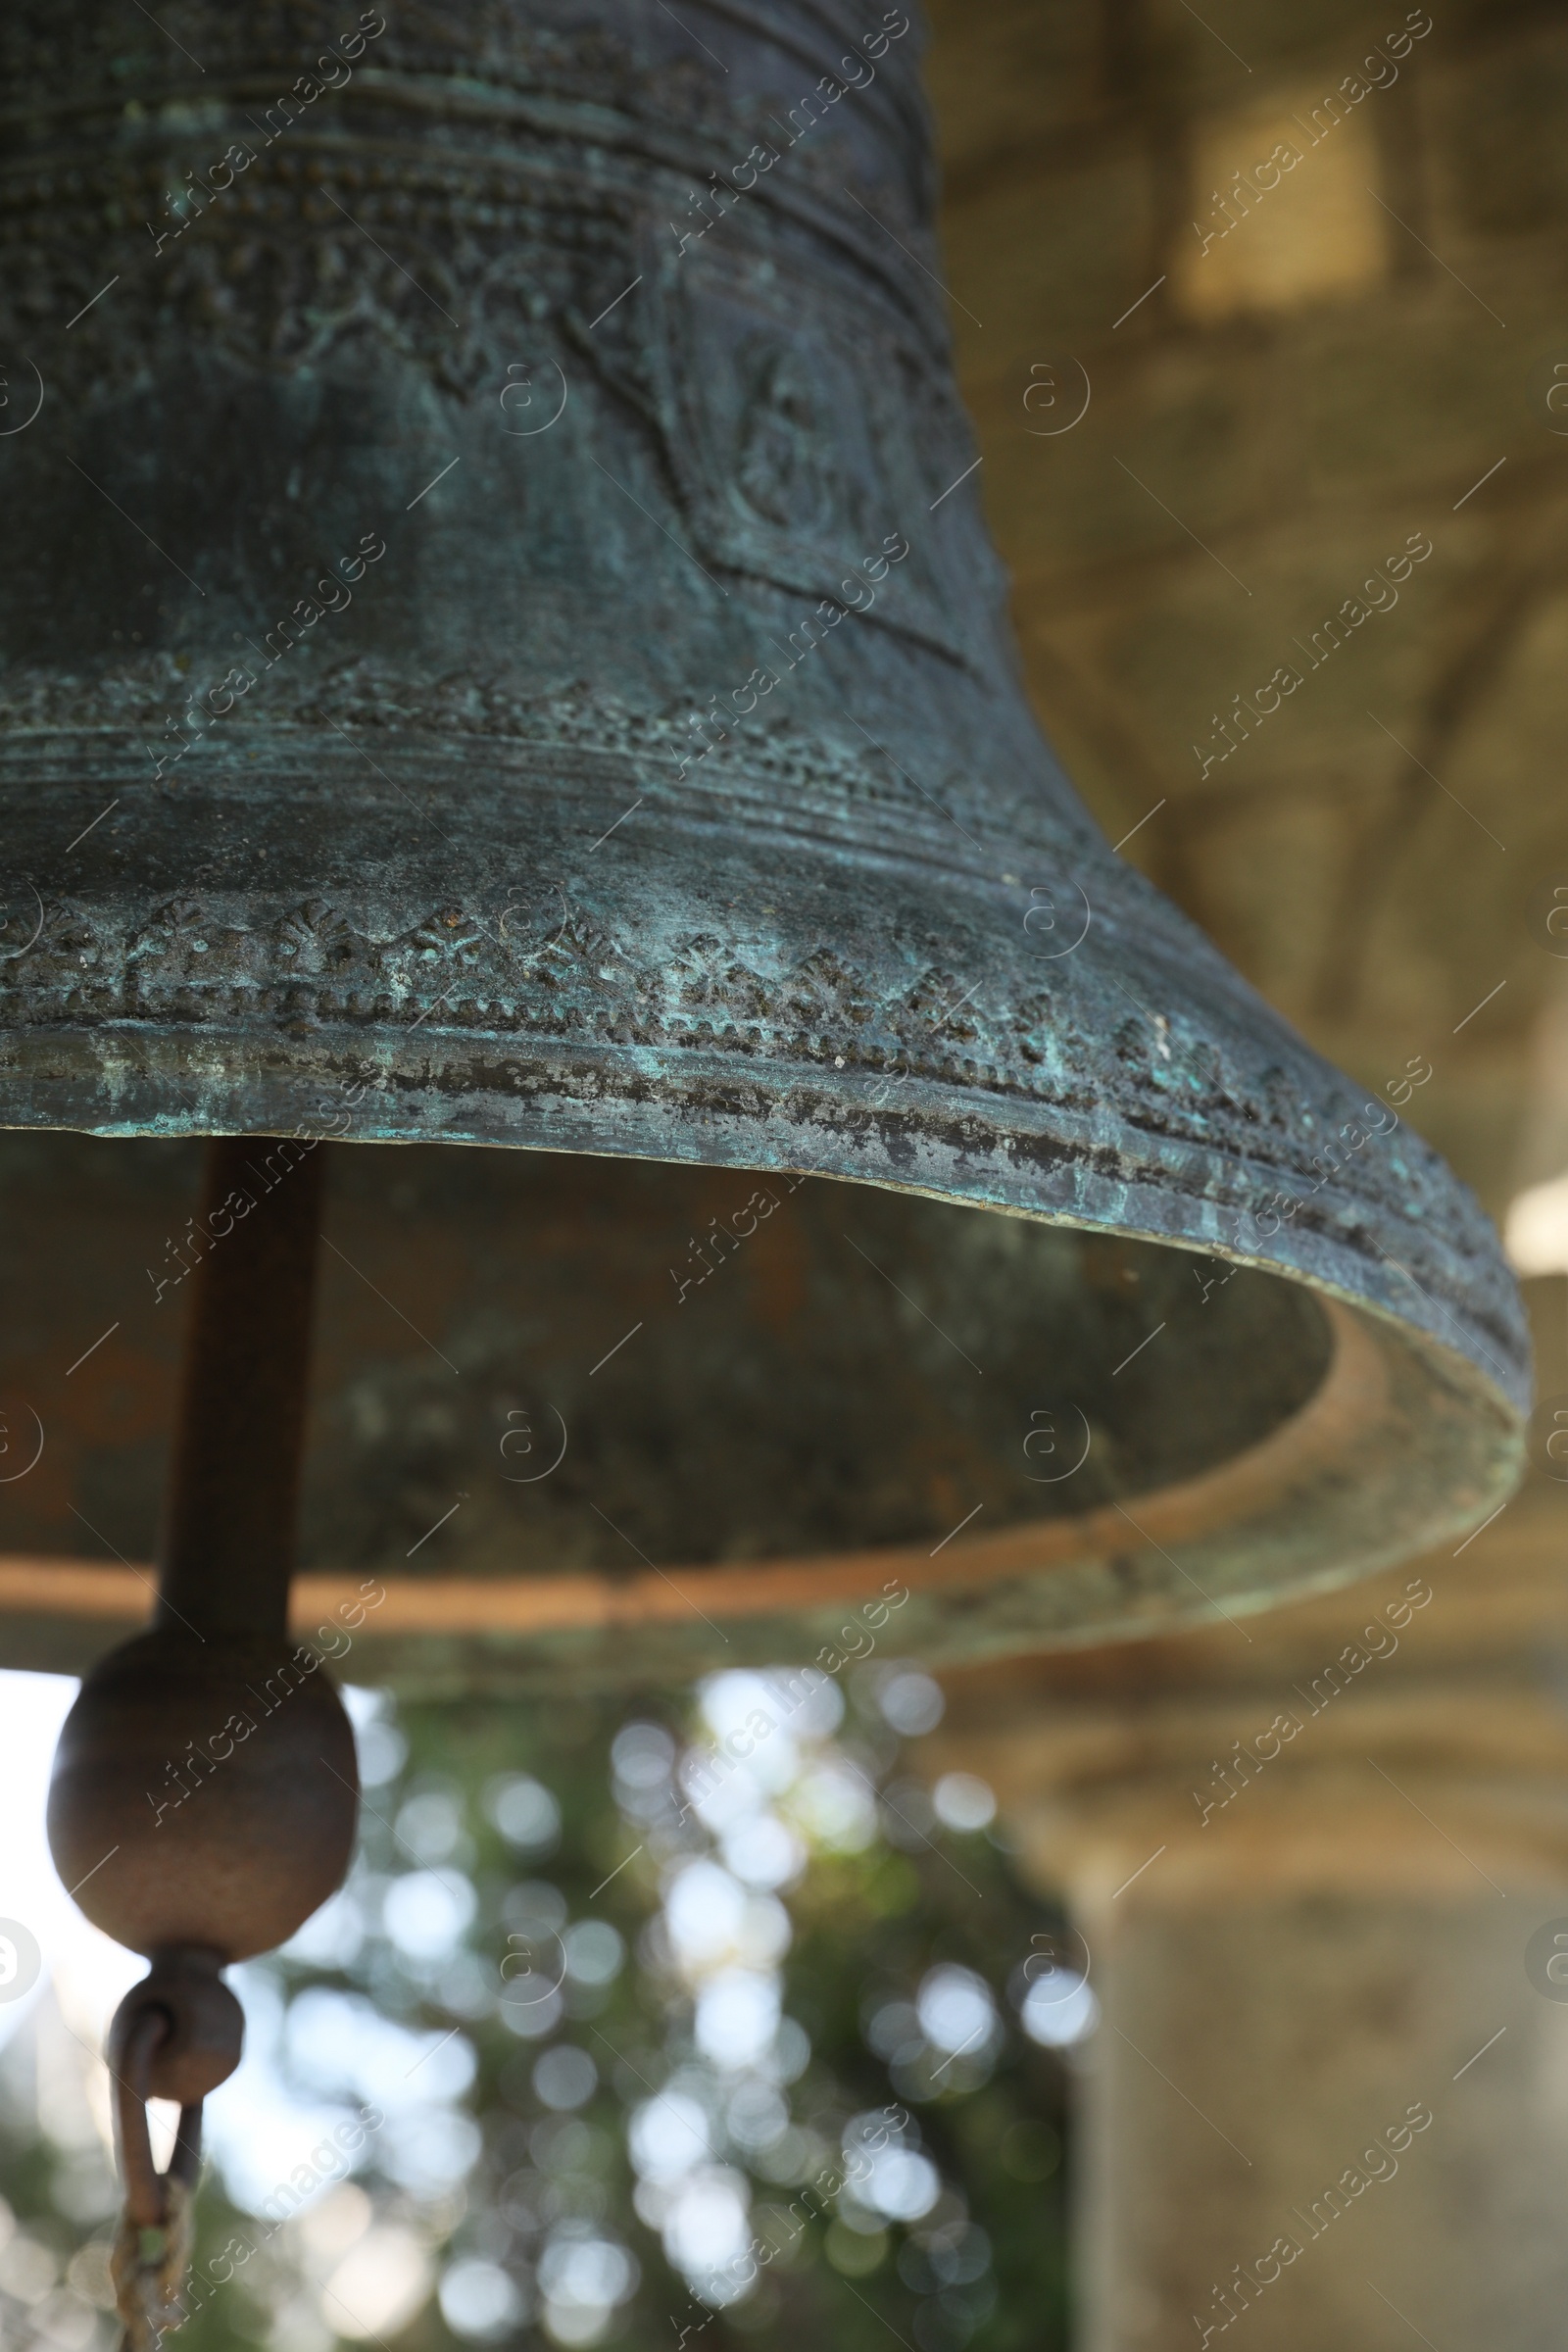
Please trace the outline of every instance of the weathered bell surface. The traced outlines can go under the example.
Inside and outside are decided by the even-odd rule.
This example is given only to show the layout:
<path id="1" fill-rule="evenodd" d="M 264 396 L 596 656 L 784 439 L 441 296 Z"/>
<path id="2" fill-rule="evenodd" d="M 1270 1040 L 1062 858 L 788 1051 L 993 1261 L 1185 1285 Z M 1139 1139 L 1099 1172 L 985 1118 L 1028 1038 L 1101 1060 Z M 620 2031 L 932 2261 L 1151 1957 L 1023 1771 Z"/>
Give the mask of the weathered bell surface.
<path id="1" fill-rule="evenodd" d="M 416 1150 L 331 1150 L 300 1622 L 353 1625 L 361 1658 L 440 1684 L 656 1675 L 816 1649 L 864 1602 L 933 1658 L 1145 1630 L 1341 1579 L 1484 1519 L 1513 1479 L 1527 1378 L 1518 1304 L 1489 1226 L 1426 1145 L 1314 1055 L 1100 836 L 1044 748 L 1020 692 L 944 326 L 915 26 L 905 11 L 810 0 L 684 0 L 679 12 L 584 0 L 387 7 L 13 0 L 0 30 L 8 109 L 0 179 L 0 566 L 1 1116 L 0 1248 L 7 1461 L 0 1496 L 7 1661 L 75 1664 L 141 1620 L 187 1270 L 224 1235 L 193 1218 L 197 1135 L 255 1135 L 257 1187 L 287 1180 L 287 1134 Z"/>

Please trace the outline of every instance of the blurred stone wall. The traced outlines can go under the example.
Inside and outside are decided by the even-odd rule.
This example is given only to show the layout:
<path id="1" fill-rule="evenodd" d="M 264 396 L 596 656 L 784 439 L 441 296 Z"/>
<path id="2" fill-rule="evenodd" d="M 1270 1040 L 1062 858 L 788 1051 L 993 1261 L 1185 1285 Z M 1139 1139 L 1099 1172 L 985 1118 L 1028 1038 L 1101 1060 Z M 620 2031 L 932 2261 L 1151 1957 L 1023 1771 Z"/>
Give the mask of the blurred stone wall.
<path id="1" fill-rule="evenodd" d="M 944 235 L 962 382 L 980 430 L 989 516 L 1013 576 L 1017 624 L 1037 710 L 1110 836 L 1190 911 L 1269 999 L 1373 1088 L 1431 1063 L 1406 1109 L 1499 1214 L 1514 1186 L 1568 1165 L 1564 1119 L 1541 1101 L 1539 1041 L 1568 968 L 1545 950 L 1550 888 L 1568 876 L 1561 745 L 1568 709 L 1568 22 L 1559 9 L 1491 0 L 1434 0 L 1431 11 L 1344 0 L 1205 0 L 1201 15 L 1181 0 L 935 0 L 930 80 L 945 165 Z M 1393 573 L 1412 535 L 1432 553 Z"/>
<path id="2" fill-rule="evenodd" d="M 1568 1171 L 1568 15 L 1511 0 L 1434 0 L 1430 10 L 1314 0 L 935 0 L 931 81 L 947 173 L 944 224 L 956 337 L 1035 706 L 1100 821 L 1313 1043 L 1401 1107 L 1502 1218 L 1514 1195 Z M 1085 2352 L 1160 2352 L 1244 2321 L 1270 2347 L 1479 2342 L 1532 2352 L 1561 2338 L 1562 2236 L 1538 2183 L 1560 2180 L 1568 2131 L 1568 2011 L 1532 1955 L 1568 1922 L 1568 1587 L 1562 1574 L 1568 1488 L 1568 1185 L 1544 1204 L 1532 1293 L 1542 1402 L 1523 1493 L 1473 1538 L 1363 1586 L 1237 1626 L 951 1677 L 942 1758 L 990 1778 L 1034 1883 L 1070 1893 L 1095 1954 L 1106 2024 L 1085 2077 L 1078 2290 Z M 1258 2320 L 1219 2298 L 1293 2205 L 1382 2112 L 1383 2070 L 1443 2106 L 1419 2165 L 1322 2250 L 1314 2242 Z M 1414 1574 L 1431 1594 L 1387 1674 L 1325 1713 L 1310 1696 L 1325 1658 L 1351 1661 L 1386 1590 Z M 1266 1779 L 1248 1745 L 1276 1709 L 1298 1709 L 1305 1730 Z"/>

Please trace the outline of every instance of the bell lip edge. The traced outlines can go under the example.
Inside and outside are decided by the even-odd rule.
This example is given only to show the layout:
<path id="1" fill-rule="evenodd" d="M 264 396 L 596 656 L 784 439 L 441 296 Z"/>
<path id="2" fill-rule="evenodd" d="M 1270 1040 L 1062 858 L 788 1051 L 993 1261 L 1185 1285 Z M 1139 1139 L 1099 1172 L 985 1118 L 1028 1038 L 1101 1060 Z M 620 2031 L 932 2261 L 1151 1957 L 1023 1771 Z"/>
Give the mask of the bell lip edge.
<path id="1" fill-rule="evenodd" d="M 7 1117 L 0 1104 L 0 1133 L 75 1133 L 113 1141 L 199 1141 L 225 1135 L 396 1148 L 423 1145 L 502 1152 L 530 1151 L 676 1167 L 708 1167 L 764 1176 L 798 1175 L 913 1197 L 1076 1231 L 1214 1257 L 1291 1282 L 1419 1338 L 1493 1392 L 1522 1428 L 1529 1420 L 1536 1396 L 1527 1326 L 1516 1277 L 1490 1218 L 1477 1206 L 1512 1295 L 1521 1348 L 1517 1372 L 1499 1363 L 1468 1326 L 1435 1300 L 1438 1313 L 1456 1327 L 1464 1344 L 1446 1339 L 1431 1321 L 1406 1313 L 1322 1266 L 1263 1252 L 1247 1253 L 1217 1236 L 1211 1239 L 1074 1209 L 1004 1200 L 978 1188 L 960 1190 L 845 1167 L 804 1166 L 783 1156 L 764 1161 L 741 1152 L 714 1150 L 711 1128 L 696 1121 L 706 1150 L 683 1153 L 619 1150 L 611 1142 L 562 1144 L 444 1130 L 426 1134 L 312 1130 L 307 1124 L 211 1123 L 189 1113 L 157 1129 L 144 1118 L 83 1122 Z M 1348 1245 L 1326 1238 L 1313 1245 L 1310 1254 L 1357 1267 L 1367 1264 Z M 1179 1197 L 1220 1214 L 1230 1204 L 1189 1190 Z M 1133 1197 L 1152 1188 L 1135 1175 L 1122 1188 Z M 1461 1181 L 1442 1162 L 1444 1173 L 1457 1189 Z"/>
<path id="2" fill-rule="evenodd" d="M 1523 1435 L 1493 1414 L 1496 1443 L 1482 1446 L 1467 1488 L 1437 1494 L 1429 1511 L 1413 1520 L 1383 1512 L 1381 1537 L 1284 1571 L 1263 1584 L 1177 1601 L 1162 1593 L 1154 1616 L 1123 1613 L 1073 1626 L 1042 1626 L 1032 1639 L 1004 1624 L 952 1656 L 938 1627 L 918 1642 L 918 1655 L 952 1666 L 1176 1635 L 1345 1588 L 1489 1525 L 1519 1483 Z M 1262 1541 L 1307 1479 L 1334 1471 L 1346 1424 L 1376 1410 L 1409 1420 L 1390 1390 L 1385 1324 L 1348 1303 L 1336 1308 L 1336 1346 L 1325 1380 L 1294 1415 L 1228 1464 L 1133 1499 L 1177 1548 L 1200 1547 L 1208 1534 L 1243 1542 L 1250 1518 Z M 657 1644 L 667 1611 L 593 1607 L 594 1588 L 604 1601 L 603 1579 L 568 1571 L 560 1578 L 397 1579 L 403 1593 L 418 1595 L 406 1622 L 368 1632 L 372 1682 L 406 1682 L 395 1653 L 445 1642 L 461 1651 L 489 1643 L 513 1662 L 519 1679 L 550 1672 L 552 1642 L 580 1638 L 609 1654 L 642 1626 Z M 810 1636 L 880 1569 L 908 1574 L 911 1546 L 879 1546 L 754 1564 L 712 1563 L 682 1569 L 683 1579 L 744 1580 L 744 1599 L 706 1590 L 703 1596 L 734 1630 L 796 1622 Z M 1053 1561 L 1031 1561 L 1029 1549 L 1054 1525 L 1063 1538 L 1106 1518 L 1107 1505 L 1057 1522 L 1026 1520 L 956 1547 L 936 1576 L 914 1583 L 920 1601 L 940 1614 L 966 1592 L 1023 1591 L 1036 1580 L 1102 1573 L 1115 1546 L 1092 1542 Z M 135 1570 L 64 1559 L 16 1557 L 0 1561 L 0 1588 L 20 1579 L 68 1579 L 75 1606 L 25 1605 L 0 1619 L 0 1649 L 7 1624 L 28 1626 L 31 1640 L 76 1649 L 71 1632 L 112 1627 L 119 1639 L 74 1669 L 87 1675 L 147 1636 L 147 1624 L 127 1625 L 118 1605 L 146 1581 Z M 303 1637 L 310 1615 L 328 1607 L 351 1572 L 305 1568 L 296 1579 L 295 1630 Z M 507 1595 L 517 1589 L 545 1607 L 541 1623 L 508 1622 Z M 1395 1322 L 1388 1337 L 1424 1371 L 1423 1337 Z M 622 1687 L 625 1678 L 588 1668 L 595 1686 Z M 1191 1529 L 1164 1524 L 1173 1511 L 1197 1513 Z M 579 1608 L 550 1620 L 570 1587 Z M 442 1593 L 457 1603 L 456 1620 L 438 1621 Z M 1142 1544 L 1162 1552 L 1159 1541 L 1130 1521 Z M 438 1617 L 418 1622 L 433 1603 Z"/>

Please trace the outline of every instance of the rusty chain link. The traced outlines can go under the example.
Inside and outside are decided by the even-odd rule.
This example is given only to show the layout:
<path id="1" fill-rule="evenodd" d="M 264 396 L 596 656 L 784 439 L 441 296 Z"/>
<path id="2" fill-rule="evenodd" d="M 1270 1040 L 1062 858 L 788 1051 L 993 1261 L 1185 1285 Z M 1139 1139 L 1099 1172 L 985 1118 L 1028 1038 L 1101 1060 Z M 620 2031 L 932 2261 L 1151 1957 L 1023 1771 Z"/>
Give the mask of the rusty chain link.
<path id="1" fill-rule="evenodd" d="M 181 2106 L 173 2152 L 167 2173 L 160 2174 L 154 2165 L 147 2111 L 148 2087 L 154 2056 L 172 2030 L 172 2020 L 161 2009 L 149 2008 L 136 2018 L 125 2035 L 115 2080 L 115 2119 L 126 2201 L 111 2258 L 111 2273 L 123 2332 L 120 2352 L 156 2352 L 164 2330 L 179 2321 L 181 2290 L 193 2238 L 195 2187 L 200 2166 L 202 2102 Z"/>

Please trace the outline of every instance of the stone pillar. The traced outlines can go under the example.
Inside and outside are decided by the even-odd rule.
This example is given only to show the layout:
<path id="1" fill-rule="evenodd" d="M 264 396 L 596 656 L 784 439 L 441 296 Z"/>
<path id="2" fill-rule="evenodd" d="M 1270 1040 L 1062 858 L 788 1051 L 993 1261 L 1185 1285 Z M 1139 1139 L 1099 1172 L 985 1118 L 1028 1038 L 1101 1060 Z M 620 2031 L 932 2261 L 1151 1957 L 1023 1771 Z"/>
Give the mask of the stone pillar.
<path id="1" fill-rule="evenodd" d="M 1084 2352 L 1146 2352 L 1249 2340 L 1256 2352 L 1390 2352 L 1418 2342 L 1522 2352 L 1560 2347 L 1568 2305 L 1568 2015 L 1526 1982 L 1518 1924 L 1568 1912 L 1564 1895 L 1534 1901 L 1517 1885 L 1507 1896 L 1426 1900 L 1317 1890 L 1223 1903 L 1147 1904 L 1101 1947 L 1103 2020 L 1087 2077 L 1079 2248 Z"/>
<path id="2" fill-rule="evenodd" d="M 1430 1560 L 1333 1597 L 1196 1636 L 952 1676 L 940 1762 L 982 1773 L 996 1786 L 1026 1876 L 1067 1900 L 1087 1943 L 1103 2017 L 1083 2057 L 1079 2171 L 1080 2352 L 1170 2352 L 1205 2344 L 1266 2352 L 1559 2351 L 1568 2327 L 1568 1987 L 1556 1995 L 1531 1937 L 1559 1922 L 1568 1953 L 1568 1754 L 1559 1494 L 1536 1493 L 1458 1559 Z"/>

